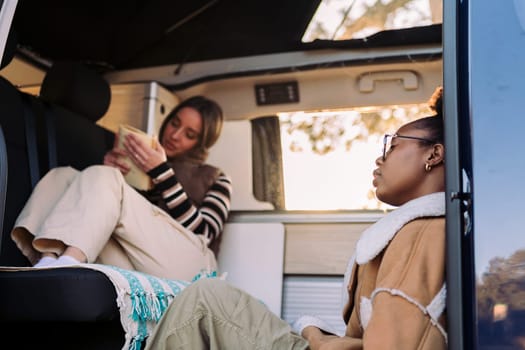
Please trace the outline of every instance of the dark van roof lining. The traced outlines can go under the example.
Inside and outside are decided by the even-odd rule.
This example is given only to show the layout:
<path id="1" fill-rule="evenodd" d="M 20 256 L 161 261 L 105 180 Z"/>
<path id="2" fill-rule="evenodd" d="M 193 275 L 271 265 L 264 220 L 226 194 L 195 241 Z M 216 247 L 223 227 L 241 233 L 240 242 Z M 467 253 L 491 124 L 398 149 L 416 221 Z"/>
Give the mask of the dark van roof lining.
<path id="1" fill-rule="evenodd" d="M 302 37 L 321 0 L 272 0 L 256 1 L 234 0 L 150 1 L 129 0 L 99 1 L 80 1 L 54 0 L 42 1 L 20 0 L 15 14 L 14 25 L 21 46 L 34 57 L 40 57 L 47 61 L 75 60 L 97 67 L 99 71 L 121 70 L 199 61 L 322 48 L 364 48 L 377 46 L 437 43 L 441 41 L 441 25 L 382 32 L 368 38 L 342 41 L 315 41 L 311 43 L 301 43 Z"/>
<path id="2" fill-rule="evenodd" d="M 431 25 L 401 29 L 382 31 L 365 38 L 360 39 L 340 40 L 336 41 L 330 40 L 316 40 L 310 43 L 303 44 L 304 48 L 313 49 L 333 48 L 344 49 L 357 49 L 400 46 L 414 46 L 432 44 L 441 44 L 442 40 L 442 24 L 435 24 Z"/>

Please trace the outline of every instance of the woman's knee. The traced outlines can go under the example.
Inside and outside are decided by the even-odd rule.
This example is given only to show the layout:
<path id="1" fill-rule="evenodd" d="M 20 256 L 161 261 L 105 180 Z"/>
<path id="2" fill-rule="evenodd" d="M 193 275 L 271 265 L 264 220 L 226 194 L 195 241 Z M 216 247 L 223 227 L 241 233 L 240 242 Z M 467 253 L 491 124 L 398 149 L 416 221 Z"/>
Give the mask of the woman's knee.
<path id="1" fill-rule="evenodd" d="M 226 289 L 231 288 L 225 281 L 214 278 L 202 278 L 186 288 L 190 289 L 194 289 L 193 293 L 198 295 L 203 298 L 207 299 L 225 291 Z"/>
<path id="2" fill-rule="evenodd" d="M 225 296 L 231 296 L 235 293 L 235 289 L 225 281 L 214 278 L 203 278 L 193 283 L 183 291 L 184 297 L 186 303 L 193 303 L 195 307 L 202 309 L 209 309 L 211 305 L 224 302 L 226 300 Z"/>
<path id="3" fill-rule="evenodd" d="M 116 168 L 110 166 L 102 165 L 93 165 L 86 168 L 81 172 L 81 176 L 89 181 L 94 185 L 99 184 L 106 184 L 123 183 L 124 179 L 120 171 Z"/>
<path id="4" fill-rule="evenodd" d="M 79 171 L 75 169 L 70 166 L 59 166 L 61 167 L 56 167 L 49 170 L 45 176 L 45 177 L 50 179 L 53 178 L 57 179 L 61 179 L 61 181 L 70 181 L 75 177 L 76 177 L 79 172 Z"/>
<path id="5" fill-rule="evenodd" d="M 223 293 L 229 294 L 238 289 L 226 281 L 222 279 L 218 278 L 203 278 L 194 283 L 201 289 L 202 293 L 208 293 L 212 295 L 215 295 Z"/>
<path id="6" fill-rule="evenodd" d="M 60 167 L 56 167 L 49 170 L 49 174 L 57 175 L 59 176 L 74 175 L 78 173 L 78 170 L 77 170 L 70 166 L 58 166 Z"/>
<path id="7" fill-rule="evenodd" d="M 38 183 L 34 191 L 46 190 L 50 188 L 56 189 L 57 192 L 61 193 L 61 188 L 64 189 L 68 187 L 71 182 L 75 179 L 79 171 L 69 166 L 65 166 L 61 167 L 57 167 L 50 169 Z"/>
<path id="8" fill-rule="evenodd" d="M 82 172 L 82 173 L 91 174 L 120 174 L 120 172 L 117 168 L 105 165 L 93 165 L 86 167 Z"/>

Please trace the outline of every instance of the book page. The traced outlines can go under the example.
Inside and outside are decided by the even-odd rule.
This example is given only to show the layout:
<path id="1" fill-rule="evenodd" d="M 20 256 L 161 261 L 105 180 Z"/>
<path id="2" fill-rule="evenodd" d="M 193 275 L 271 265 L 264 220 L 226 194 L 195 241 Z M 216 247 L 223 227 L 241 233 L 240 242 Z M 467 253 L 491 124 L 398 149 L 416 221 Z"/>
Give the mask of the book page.
<path id="1" fill-rule="evenodd" d="M 122 160 L 129 165 L 130 171 L 124 176 L 127 183 L 133 187 L 140 190 L 148 190 L 152 188 L 152 183 L 150 177 L 143 171 L 136 166 L 130 158 L 126 156 Z M 120 149 L 124 149 L 123 142 L 126 136 L 130 133 L 132 133 L 140 137 L 149 147 L 153 147 L 153 137 L 141 130 L 128 125 L 119 125 L 119 137 L 118 146 Z"/>

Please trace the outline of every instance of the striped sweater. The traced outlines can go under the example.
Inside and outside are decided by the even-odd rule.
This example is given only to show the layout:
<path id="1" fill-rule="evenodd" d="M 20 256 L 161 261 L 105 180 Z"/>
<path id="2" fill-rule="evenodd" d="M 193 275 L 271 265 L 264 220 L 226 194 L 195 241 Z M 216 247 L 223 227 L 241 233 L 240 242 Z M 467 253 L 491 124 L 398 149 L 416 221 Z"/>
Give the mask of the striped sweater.
<path id="1" fill-rule="evenodd" d="M 147 173 L 151 177 L 156 189 L 160 192 L 166 208 L 171 216 L 185 227 L 197 234 L 202 234 L 209 238 L 210 243 L 219 237 L 223 229 L 229 214 L 232 188 L 231 178 L 222 172 L 205 194 L 202 203 L 199 207 L 193 204 L 177 178 L 174 170 L 165 162 Z"/>

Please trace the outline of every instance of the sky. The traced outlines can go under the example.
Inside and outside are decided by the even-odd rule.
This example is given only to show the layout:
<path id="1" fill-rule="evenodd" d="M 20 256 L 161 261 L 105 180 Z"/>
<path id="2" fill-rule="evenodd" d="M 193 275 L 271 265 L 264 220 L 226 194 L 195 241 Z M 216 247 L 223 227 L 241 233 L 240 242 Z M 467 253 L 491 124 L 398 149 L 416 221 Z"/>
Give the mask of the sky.
<path id="1" fill-rule="evenodd" d="M 289 152 L 285 155 L 284 168 L 286 207 L 291 210 L 309 209 L 314 210 L 356 209 L 368 204 L 367 193 L 372 186 L 372 173 L 375 168 L 374 160 L 380 154 L 381 148 L 380 144 L 367 144 L 363 142 L 355 142 L 350 153 L 341 148 L 324 156 L 316 155 L 309 151 L 303 152 Z"/>
<path id="2" fill-rule="evenodd" d="M 375 197 L 372 183 L 373 177 L 372 172 L 376 168 L 375 161 L 382 153 L 382 136 L 386 133 L 395 132 L 396 127 L 392 130 L 379 130 L 370 134 L 363 140 L 356 139 L 357 135 L 365 136 L 362 129 L 364 125 L 360 116 L 359 109 L 350 109 L 346 111 L 327 111 L 307 113 L 303 112 L 292 113 L 289 117 L 286 113 L 280 114 L 281 120 L 289 118 L 296 123 L 302 120 L 308 120 L 314 117 L 338 117 L 339 125 L 345 132 L 334 150 L 324 155 L 317 154 L 312 151 L 310 141 L 304 132 L 295 132 L 289 135 L 287 127 L 281 128 L 281 134 L 285 199 L 285 205 L 288 210 L 335 210 L 340 209 L 359 210 L 363 209 L 382 210 L 393 208 L 379 201 Z M 369 113 L 375 112 L 390 121 L 384 125 L 400 125 L 427 112 L 427 108 L 421 108 L 416 105 L 397 105 L 392 107 L 384 106 L 379 107 L 371 106 L 367 108 Z M 300 145 L 301 152 L 291 151 L 289 145 L 293 141 Z M 352 140 L 349 151 L 344 143 L 348 140 Z M 382 124 L 375 124 L 378 129 Z M 332 126 L 337 134 L 338 129 Z"/>

